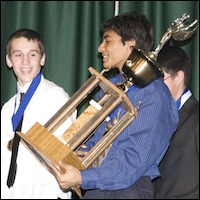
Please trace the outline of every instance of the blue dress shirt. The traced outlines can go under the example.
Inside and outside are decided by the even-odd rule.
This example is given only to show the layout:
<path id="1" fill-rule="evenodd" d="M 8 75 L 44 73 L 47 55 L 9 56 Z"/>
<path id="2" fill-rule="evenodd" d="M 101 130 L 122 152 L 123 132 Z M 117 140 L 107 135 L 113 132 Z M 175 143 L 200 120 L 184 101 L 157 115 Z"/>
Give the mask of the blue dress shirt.
<path id="1" fill-rule="evenodd" d="M 142 176 L 148 176 L 152 179 L 159 176 L 158 165 L 165 153 L 169 145 L 170 140 L 178 124 L 178 112 L 175 101 L 173 99 L 166 85 L 161 79 L 158 79 L 147 86 L 143 88 L 139 88 L 132 86 L 126 94 L 135 108 L 141 103 L 139 108 L 137 117 L 126 127 L 112 143 L 112 145 L 106 157 L 102 162 L 100 166 L 83 170 L 81 170 L 82 181 L 81 188 L 85 190 L 90 189 L 94 189 L 107 190 L 111 191 L 126 188 L 132 185 Z M 92 148 L 99 140 L 105 132 L 105 126 L 101 126 L 100 128 L 86 143 L 88 150 Z M 122 76 L 118 75 L 109 80 L 113 83 L 117 83 L 122 80 Z M 123 108 L 116 108 L 121 110 L 121 117 L 124 113 Z"/>

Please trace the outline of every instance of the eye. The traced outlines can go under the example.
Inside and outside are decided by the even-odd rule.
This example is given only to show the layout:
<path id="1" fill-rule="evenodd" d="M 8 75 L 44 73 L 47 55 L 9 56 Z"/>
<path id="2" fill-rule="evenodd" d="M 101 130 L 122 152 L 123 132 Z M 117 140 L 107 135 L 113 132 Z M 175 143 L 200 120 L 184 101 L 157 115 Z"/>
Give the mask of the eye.
<path id="1" fill-rule="evenodd" d="M 39 55 L 38 52 L 34 51 L 30 51 L 32 52 L 28 53 L 28 57 L 30 58 L 34 58 Z"/>
<path id="2" fill-rule="evenodd" d="M 36 53 L 30 53 L 29 56 L 31 57 L 35 57 L 36 55 Z"/>
<path id="3" fill-rule="evenodd" d="M 15 53 L 13 53 L 13 57 L 17 57 L 15 58 L 20 57 L 23 55 L 21 53 L 17 52 Z"/>

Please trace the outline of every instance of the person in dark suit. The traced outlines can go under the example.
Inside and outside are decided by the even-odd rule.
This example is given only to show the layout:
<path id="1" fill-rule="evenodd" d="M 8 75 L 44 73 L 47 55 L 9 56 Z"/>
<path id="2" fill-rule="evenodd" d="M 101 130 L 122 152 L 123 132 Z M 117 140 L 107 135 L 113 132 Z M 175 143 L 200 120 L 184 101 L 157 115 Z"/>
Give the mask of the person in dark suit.
<path id="1" fill-rule="evenodd" d="M 157 60 L 164 72 L 164 81 L 168 87 L 172 95 L 176 101 L 179 112 L 179 122 L 178 127 L 172 138 L 168 149 L 164 157 L 159 165 L 160 176 L 154 180 L 155 192 L 155 199 L 199 199 L 199 103 L 189 89 L 189 85 L 191 72 L 191 65 L 190 58 L 183 49 L 177 46 L 168 45 L 160 51 Z"/>

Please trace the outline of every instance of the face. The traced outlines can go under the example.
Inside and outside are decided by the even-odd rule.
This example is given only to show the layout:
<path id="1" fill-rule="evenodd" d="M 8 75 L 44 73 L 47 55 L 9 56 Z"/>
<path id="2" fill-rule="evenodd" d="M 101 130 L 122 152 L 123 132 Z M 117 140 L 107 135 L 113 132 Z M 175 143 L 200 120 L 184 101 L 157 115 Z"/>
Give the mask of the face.
<path id="1" fill-rule="evenodd" d="M 39 72 L 41 68 L 41 66 L 43 66 L 45 62 L 45 54 L 41 55 L 41 53 L 37 42 L 30 40 L 27 39 L 23 37 L 21 38 L 17 38 L 12 41 L 11 46 L 11 50 L 10 55 L 6 55 L 6 62 L 9 68 L 13 68 L 13 70 L 16 76 L 20 86 L 22 86 L 31 81 L 36 77 Z"/>
<path id="2" fill-rule="evenodd" d="M 135 47 L 135 42 L 134 40 L 125 42 L 125 45 L 123 44 L 121 38 L 118 34 L 113 31 L 108 31 L 103 34 L 103 39 L 101 44 L 99 45 L 98 50 L 102 55 L 102 59 L 104 68 L 118 68 L 120 72 L 121 71 L 124 64 L 128 58 L 132 51 L 133 47 L 134 45 Z"/>

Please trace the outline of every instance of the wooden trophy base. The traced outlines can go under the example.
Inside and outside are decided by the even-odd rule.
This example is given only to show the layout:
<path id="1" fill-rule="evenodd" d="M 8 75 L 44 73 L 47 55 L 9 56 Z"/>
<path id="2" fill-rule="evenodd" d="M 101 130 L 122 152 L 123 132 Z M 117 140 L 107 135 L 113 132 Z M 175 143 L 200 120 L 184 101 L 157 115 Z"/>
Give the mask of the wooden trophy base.
<path id="1" fill-rule="evenodd" d="M 25 134 L 18 132 L 18 135 L 22 138 L 24 143 L 32 152 L 46 168 L 50 169 L 48 164 L 54 165 L 61 173 L 65 173 L 64 169 L 59 170 L 57 166 L 59 166 L 59 161 L 61 161 L 64 163 L 69 164 L 74 166 L 78 169 L 85 169 L 80 160 L 71 149 L 64 144 L 59 140 L 50 132 L 45 128 L 37 122 L 30 130 Z M 72 188 L 81 198 L 81 195 L 82 197 L 80 188 L 78 186 L 73 188 Z"/>

